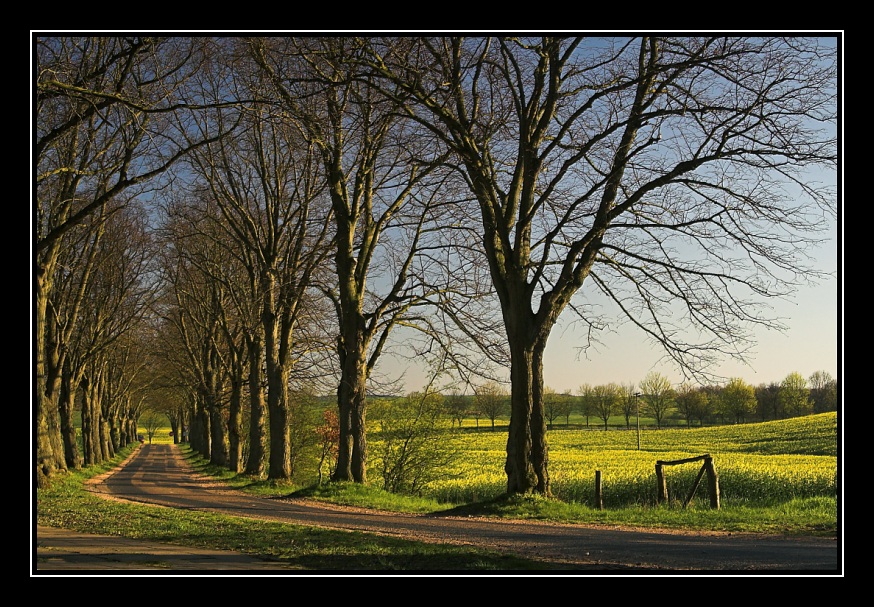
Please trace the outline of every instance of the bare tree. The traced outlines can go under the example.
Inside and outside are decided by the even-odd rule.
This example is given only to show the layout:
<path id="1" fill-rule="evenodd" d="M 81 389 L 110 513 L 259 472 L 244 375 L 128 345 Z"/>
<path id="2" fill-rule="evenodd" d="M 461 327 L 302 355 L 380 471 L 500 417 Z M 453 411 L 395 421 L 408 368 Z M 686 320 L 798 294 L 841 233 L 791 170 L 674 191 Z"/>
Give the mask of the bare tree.
<path id="1" fill-rule="evenodd" d="M 325 179 L 314 151 L 294 126 L 284 119 L 282 112 L 257 102 L 244 111 L 235 108 L 218 114 L 212 119 L 240 124 L 233 136 L 199 150 L 191 156 L 192 168 L 219 209 L 228 240 L 244 252 L 238 259 L 248 267 L 260 306 L 261 331 L 266 372 L 269 437 L 268 479 L 291 479 L 291 461 L 289 384 L 292 372 L 308 344 L 295 342 L 296 332 L 308 312 L 306 304 L 314 298 L 312 290 L 317 275 L 322 272 L 330 237 L 330 208 L 325 197 Z M 263 91 L 252 89 L 251 96 L 258 97 Z"/>
<path id="2" fill-rule="evenodd" d="M 579 386 L 577 393 L 580 397 L 579 406 L 580 413 L 585 417 L 586 428 L 589 428 L 589 418 L 596 414 L 595 408 L 594 389 L 591 385 L 586 383 Z"/>
<path id="3" fill-rule="evenodd" d="M 639 384 L 646 407 L 647 412 L 656 420 L 657 428 L 660 428 L 667 414 L 674 406 L 675 392 L 669 379 L 662 374 L 655 372 L 650 372 L 646 376 Z"/>
<path id="4" fill-rule="evenodd" d="M 635 385 L 631 383 L 625 383 L 620 386 L 619 392 L 618 407 L 625 420 L 626 425 L 626 429 L 630 429 L 631 425 L 631 418 L 637 415 L 639 405 L 638 398 L 636 391 Z"/>
<path id="5" fill-rule="evenodd" d="M 704 375 L 725 355 L 745 359 L 751 326 L 781 327 L 761 305 L 815 276 L 804 257 L 807 245 L 829 224 L 818 215 L 836 216 L 834 184 L 819 185 L 810 170 L 824 170 L 831 182 L 836 163 L 836 48 L 835 39 L 720 37 L 567 38 L 461 37 L 366 40 L 366 66 L 385 83 L 384 94 L 412 99 L 408 110 L 452 148 L 479 211 L 482 247 L 499 301 L 511 357 L 511 411 L 506 466 L 508 493 L 550 493 L 546 431 L 543 410 L 543 355 L 550 332 L 565 308 L 572 307 L 594 332 L 607 324 L 571 300 L 586 282 L 614 301 L 619 313 L 661 347 L 672 361 L 688 373 Z"/>
<path id="6" fill-rule="evenodd" d="M 573 395 L 570 389 L 566 389 L 559 397 L 559 414 L 565 417 L 565 426 L 569 428 L 569 419 L 573 412 L 575 403 Z"/>
<path id="7" fill-rule="evenodd" d="M 426 294 L 411 268 L 419 252 L 425 224 L 434 211 L 434 200 L 439 191 L 440 179 L 432 179 L 433 172 L 443 164 L 439 146 L 428 133 L 403 117 L 402 102 L 379 95 L 366 81 L 355 80 L 344 57 L 355 52 L 357 44 L 349 38 L 313 38 L 249 39 L 251 54 L 273 86 L 280 103 L 301 126 L 307 141 L 318 150 L 333 210 L 336 281 L 325 291 L 334 303 L 339 329 L 337 343 L 340 377 L 337 393 L 340 429 L 338 460 L 332 479 L 366 483 L 367 457 L 366 424 L 366 386 L 394 328 L 400 324 L 411 324 L 410 310 L 425 303 Z"/>
<path id="8" fill-rule="evenodd" d="M 615 413 L 619 399 L 619 386 L 613 383 L 594 386 L 592 392 L 593 406 L 597 416 L 601 419 L 604 425 L 604 430 L 608 430 L 608 422 L 610 417 Z"/>
<path id="9" fill-rule="evenodd" d="M 226 307 L 230 305 L 227 290 L 216 269 L 228 263 L 229 255 L 216 231 L 217 222 L 209 220 L 219 212 L 214 204 L 202 200 L 191 201 L 185 213 L 180 210 L 164 227 L 167 237 L 168 253 L 163 267 L 164 278 L 171 301 L 162 309 L 163 318 L 175 331 L 178 345 L 185 356 L 185 365 L 194 395 L 195 411 L 191 421 L 191 446 L 215 465 L 226 466 L 229 460 L 226 395 L 228 372 L 225 353 L 226 345 L 221 324 Z"/>
<path id="10" fill-rule="evenodd" d="M 508 395 L 505 389 L 499 384 L 495 382 L 488 382 L 474 388 L 474 406 L 476 411 L 486 416 L 491 421 L 491 428 L 494 432 L 496 419 L 500 416 L 506 414 L 508 407 L 507 399 Z"/>
<path id="11" fill-rule="evenodd" d="M 814 413 L 819 413 L 837 410 L 837 382 L 827 371 L 815 371 L 808 379 L 808 383 L 810 391 L 810 395 L 813 402 L 813 409 Z"/>

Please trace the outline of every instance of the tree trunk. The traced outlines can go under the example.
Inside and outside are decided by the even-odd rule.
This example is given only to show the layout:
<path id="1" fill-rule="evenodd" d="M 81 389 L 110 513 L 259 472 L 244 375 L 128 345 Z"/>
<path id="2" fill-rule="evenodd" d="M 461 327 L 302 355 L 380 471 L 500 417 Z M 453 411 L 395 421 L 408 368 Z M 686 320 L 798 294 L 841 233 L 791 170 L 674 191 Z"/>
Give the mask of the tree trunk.
<path id="1" fill-rule="evenodd" d="M 100 436 L 100 428 L 102 413 L 100 406 L 100 373 L 96 368 L 83 384 L 83 399 L 82 408 L 83 414 L 82 425 L 84 460 L 86 466 L 100 463 L 102 455 Z"/>
<path id="2" fill-rule="evenodd" d="M 341 370 L 341 379 L 337 389 L 338 421 L 338 427 L 339 431 L 337 465 L 332 476 L 332 481 L 349 481 L 353 480 L 351 463 L 352 443 L 352 402 L 351 391 L 352 387 L 346 379 L 347 356 L 343 338 L 339 337 L 337 347 Z"/>
<path id="3" fill-rule="evenodd" d="M 261 342 L 258 337 L 254 337 L 248 341 L 250 373 L 249 371 L 250 415 L 249 440 L 249 454 L 245 470 L 246 474 L 261 477 L 265 471 L 265 412 L 265 405 L 262 384 L 261 361 L 262 353 Z"/>
<path id="4" fill-rule="evenodd" d="M 366 435 L 366 399 L 364 374 L 363 369 L 358 377 L 359 388 L 354 392 L 351 410 L 352 432 L 353 443 L 352 448 L 352 470 L 353 480 L 357 483 L 366 483 L 367 446 Z"/>
<path id="5" fill-rule="evenodd" d="M 507 494 L 517 494 L 539 493 L 547 496 L 551 495 L 548 467 L 549 463 L 546 421 L 543 404 L 543 354 L 545 347 L 545 339 L 538 339 L 529 312 L 524 305 L 505 310 L 505 316 L 510 321 L 506 323 L 511 356 L 511 412 L 507 446 L 507 457 L 505 468 L 507 475 Z"/>
<path id="6" fill-rule="evenodd" d="M 268 409 L 270 442 L 268 472 L 268 478 L 272 480 L 291 480 L 289 417 L 288 404 L 288 371 L 281 365 L 268 356 L 267 372 L 268 386 Z"/>
<path id="7" fill-rule="evenodd" d="M 63 374 L 60 389 L 59 409 L 60 427 L 67 467 L 71 469 L 80 469 L 82 464 L 82 458 L 79 451 L 74 418 L 75 412 L 75 381 L 67 368 Z"/>
<path id="8" fill-rule="evenodd" d="M 210 438 L 209 427 L 209 417 L 205 407 L 200 397 L 196 397 L 195 402 L 195 410 L 192 419 L 190 436 L 192 449 L 193 449 L 205 458 L 209 458 L 210 454 L 210 447 L 209 442 Z"/>
<path id="9" fill-rule="evenodd" d="M 511 359 L 511 408 L 507 446 L 507 457 L 505 465 L 505 471 L 507 475 L 507 494 L 524 494 L 533 492 L 538 483 L 532 460 L 531 410 L 532 406 L 533 361 L 532 353 L 519 338 L 510 338 Z"/>
<path id="10" fill-rule="evenodd" d="M 532 453 L 532 462 L 535 474 L 537 478 L 536 491 L 544 496 L 551 496 L 551 489 L 548 468 L 549 459 L 546 422 L 544 414 L 543 397 L 543 355 L 545 348 L 545 341 L 535 342 L 532 354 L 532 394 L 531 417 Z"/>
<path id="11" fill-rule="evenodd" d="M 221 404 L 219 401 L 219 393 L 216 389 L 213 393 L 206 395 L 207 411 L 209 415 L 210 441 L 210 451 L 209 460 L 213 465 L 225 467 L 228 463 L 228 443 L 226 433 L 226 427 Z"/>
<path id="12" fill-rule="evenodd" d="M 36 350 L 36 410 L 35 421 L 36 439 L 35 470 L 37 487 L 45 486 L 52 475 L 59 471 L 67 470 L 63 450 L 57 404 L 52 396 L 57 393 L 53 378 L 49 377 L 46 358 L 46 310 L 50 286 L 45 277 L 49 274 L 45 266 L 37 268 L 35 295 L 36 305 L 36 333 L 34 337 Z"/>
<path id="13" fill-rule="evenodd" d="M 90 392 L 90 382 L 87 376 L 83 380 L 80 387 L 81 395 L 81 428 L 83 444 L 82 454 L 84 466 L 89 466 L 95 463 L 94 452 L 94 442 L 91 430 L 93 426 L 93 420 Z"/>
<path id="14" fill-rule="evenodd" d="M 366 483 L 367 448 L 366 437 L 366 356 L 367 342 L 358 326 L 363 324 L 363 319 L 359 317 L 356 323 L 354 319 L 347 324 L 352 325 L 346 330 L 343 342 L 341 380 L 338 389 L 338 408 L 340 423 L 340 453 L 338 453 L 338 464 L 334 474 L 334 480 L 349 480 L 358 483 Z"/>
<path id="15" fill-rule="evenodd" d="M 241 412 L 242 408 L 242 372 L 235 370 L 235 375 L 231 379 L 231 391 L 229 403 L 228 430 L 228 466 L 231 471 L 238 474 L 242 469 L 242 416 Z"/>

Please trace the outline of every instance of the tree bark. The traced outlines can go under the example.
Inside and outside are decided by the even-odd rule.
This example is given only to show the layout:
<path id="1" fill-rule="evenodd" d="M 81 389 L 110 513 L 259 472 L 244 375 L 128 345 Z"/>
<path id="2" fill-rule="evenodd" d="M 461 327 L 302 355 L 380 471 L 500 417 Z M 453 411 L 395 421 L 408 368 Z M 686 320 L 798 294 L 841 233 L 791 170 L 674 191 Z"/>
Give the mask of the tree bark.
<path id="1" fill-rule="evenodd" d="M 231 379 L 231 391 L 229 400 L 228 429 L 228 466 L 231 471 L 238 474 L 242 469 L 242 382 L 243 380 L 241 372 L 235 370 L 234 375 Z"/>
<path id="2" fill-rule="evenodd" d="M 260 338 L 253 336 L 248 340 L 249 356 L 249 398 L 250 414 L 249 437 L 249 454 L 245 470 L 246 474 L 261 477 L 265 471 L 265 417 L 266 413 L 262 383 L 261 363 L 262 351 Z"/>
<path id="3" fill-rule="evenodd" d="M 80 469 L 82 464 L 82 458 L 78 446 L 74 416 L 75 395 L 76 391 L 75 382 L 68 368 L 62 376 L 59 404 L 59 410 L 60 428 L 64 447 L 65 461 L 68 469 Z"/>
<path id="4" fill-rule="evenodd" d="M 268 358 L 267 372 L 268 386 L 268 409 L 270 444 L 269 455 L 268 478 L 272 480 L 291 480 L 290 445 L 288 399 L 288 372 L 283 366 Z"/>
<path id="5" fill-rule="evenodd" d="M 226 425 L 220 400 L 220 393 L 216 390 L 210 394 L 205 395 L 206 407 L 209 417 L 210 439 L 210 453 L 209 460 L 213 465 L 225 467 L 228 463 L 228 443 L 226 433 Z"/>
<path id="6" fill-rule="evenodd" d="M 37 487 L 45 486 L 53 474 L 67 469 L 63 451 L 57 403 L 54 397 L 57 392 L 59 378 L 53 373 L 49 373 L 46 357 L 46 315 L 50 285 L 45 278 L 51 271 L 44 265 L 37 268 L 35 295 L 36 305 L 36 333 L 35 337 L 36 357 L 36 408 L 35 415 L 36 447 L 35 470 Z"/>
<path id="7" fill-rule="evenodd" d="M 369 341 L 364 334 L 364 320 L 360 313 L 361 303 L 348 294 L 344 299 L 347 307 L 350 307 L 358 313 L 343 314 L 343 337 L 338 347 L 341 363 L 341 376 L 338 391 L 338 408 L 340 424 L 340 440 L 338 456 L 338 463 L 332 479 L 366 483 L 367 447 L 365 422 L 366 414 L 366 389 L 367 367 L 366 355 Z"/>

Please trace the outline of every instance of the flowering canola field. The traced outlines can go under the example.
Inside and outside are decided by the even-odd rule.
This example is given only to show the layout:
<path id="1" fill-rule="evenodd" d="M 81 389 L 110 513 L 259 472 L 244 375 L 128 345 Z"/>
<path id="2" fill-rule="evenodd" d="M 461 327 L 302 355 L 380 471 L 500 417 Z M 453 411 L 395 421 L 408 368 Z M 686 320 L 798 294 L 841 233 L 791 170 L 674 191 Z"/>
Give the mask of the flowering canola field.
<path id="1" fill-rule="evenodd" d="M 606 508 L 654 504 L 656 500 L 656 460 L 676 460 L 710 453 L 719 478 L 721 502 L 726 505 L 770 506 L 797 498 L 836 496 L 838 482 L 837 413 L 827 413 L 781 421 L 716 427 L 643 431 L 641 435 L 641 450 L 637 450 L 636 430 L 616 430 L 556 429 L 549 432 L 549 468 L 554 497 L 595 507 L 595 475 L 600 470 L 603 502 Z M 506 432 L 453 432 L 444 437 L 461 455 L 442 479 L 430 483 L 422 494 L 447 503 L 468 503 L 497 497 L 505 491 Z M 669 500 L 684 500 L 694 485 L 701 462 L 665 467 Z M 707 504 L 707 483 L 702 480 L 692 501 Z"/>

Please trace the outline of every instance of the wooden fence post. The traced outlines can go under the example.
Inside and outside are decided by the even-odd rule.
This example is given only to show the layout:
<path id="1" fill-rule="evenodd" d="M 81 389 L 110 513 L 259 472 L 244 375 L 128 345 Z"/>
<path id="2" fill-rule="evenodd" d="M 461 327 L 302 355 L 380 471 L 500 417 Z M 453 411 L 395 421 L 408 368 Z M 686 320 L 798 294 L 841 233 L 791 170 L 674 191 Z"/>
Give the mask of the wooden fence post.
<path id="1" fill-rule="evenodd" d="M 664 503 L 667 499 L 667 491 L 666 480 L 663 471 L 663 466 L 661 462 L 656 462 L 655 468 L 657 483 L 657 503 Z"/>
<path id="2" fill-rule="evenodd" d="M 601 471 L 596 469 L 595 476 L 595 495 L 597 507 L 599 510 L 603 510 L 602 484 L 601 481 Z"/>
<path id="3" fill-rule="evenodd" d="M 705 466 L 707 470 L 708 482 L 708 490 L 710 497 L 710 507 L 713 509 L 720 509 L 720 493 L 717 474 L 711 457 L 705 458 Z"/>

